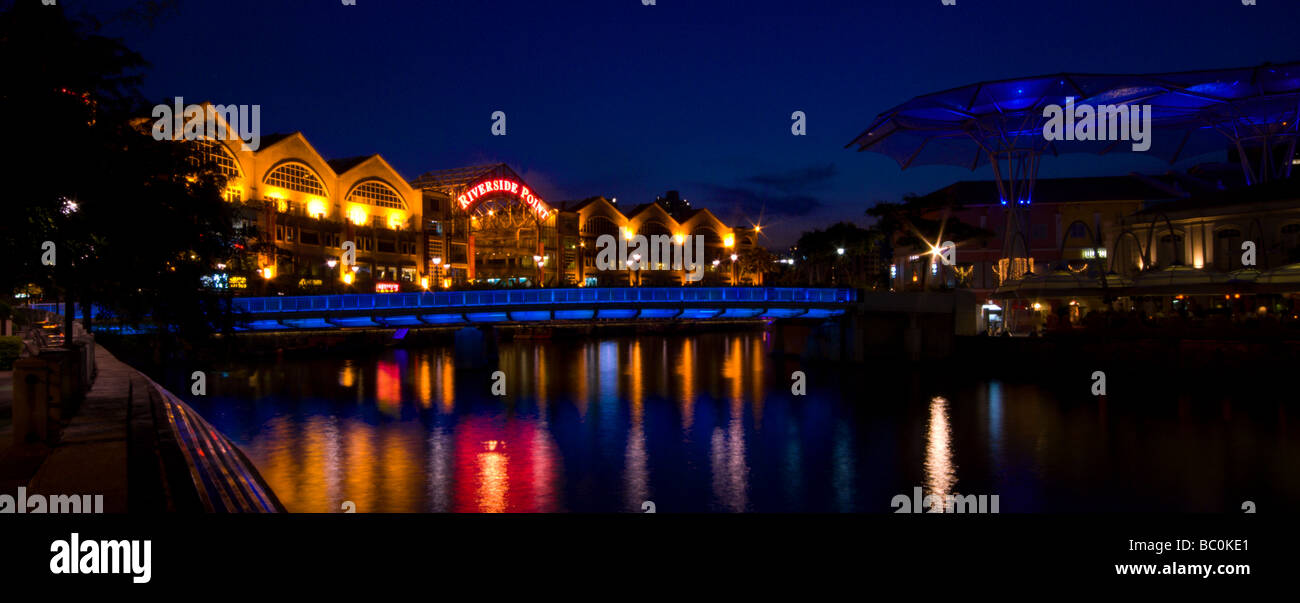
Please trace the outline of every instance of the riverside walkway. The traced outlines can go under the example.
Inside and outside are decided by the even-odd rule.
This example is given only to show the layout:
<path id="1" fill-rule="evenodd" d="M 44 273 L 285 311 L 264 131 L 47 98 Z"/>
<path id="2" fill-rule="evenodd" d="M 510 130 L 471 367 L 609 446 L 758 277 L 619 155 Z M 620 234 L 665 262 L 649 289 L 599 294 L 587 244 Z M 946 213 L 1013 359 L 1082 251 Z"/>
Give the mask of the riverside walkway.
<path id="1" fill-rule="evenodd" d="M 175 396 L 98 345 L 95 349 L 96 378 L 84 398 L 47 443 L 12 443 L 12 426 L 5 426 L 0 439 L 0 494 L 13 496 L 22 487 L 27 498 L 42 496 L 103 495 L 103 512 L 276 512 L 284 509 L 239 449 Z"/>

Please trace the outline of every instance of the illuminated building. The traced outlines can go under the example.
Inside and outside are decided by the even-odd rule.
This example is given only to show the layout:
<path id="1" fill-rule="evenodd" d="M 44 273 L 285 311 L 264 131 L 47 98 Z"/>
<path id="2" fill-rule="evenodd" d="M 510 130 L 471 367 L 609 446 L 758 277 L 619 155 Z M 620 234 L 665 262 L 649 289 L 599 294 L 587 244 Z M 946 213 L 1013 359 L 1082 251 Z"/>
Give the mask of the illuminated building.
<path id="1" fill-rule="evenodd" d="M 1033 265 L 1024 265 L 1025 270 L 1045 274 L 1057 262 L 1085 259 L 1087 253 L 1106 246 L 1095 241 L 1098 232 L 1108 241 L 1115 225 L 1126 216 L 1140 209 L 1144 201 L 1169 198 L 1172 194 L 1158 182 L 1138 176 L 1111 177 L 1043 179 L 1038 181 L 1035 202 L 1024 209 L 1026 229 L 1024 246 Z M 1003 206 L 995 181 L 961 181 L 925 196 L 920 202 L 953 207 L 948 218 L 992 231 L 996 236 L 984 242 L 968 241 L 957 245 L 953 267 L 930 265 L 938 262 L 931 249 L 895 248 L 891 285 L 897 291 L 943 286 L 970 288 L 980 297 L 988 297 L 1006 278 L 1017 278 L 1019 274 L 1002 275 L 1008 269 L 1002 253 L 1007 246 Z M 941 212 L 934 212 L 933 219 L 941 219 Z"/>
<path id="2" fill-rule="evenodd" d="M 668 235 L 678 242 L 691 235 L 705 238 L 705 284 L 718 284 L 734 278 L 730 262 L 718 269 L 710 263 L 757 244 L 756 229 L 729 227 L 707 209 L 694 209 L 674 194 L 623 212 L 603 196 L 552 205 L 507 165 L 496 164 L 427 172 L 409 183 L 379 155 L 330 160 L 323 158 L 300 133 L 263 136 L 258 150 L 245 150 L 233 133 L 228 141 L 204 140 L 195 145 L 195 159 L 228 177 L 225 198 L 239 207 L 235 226 L 245 237 L 245 254 L 230 261 L 230 273 L 257 277 L 252 282 L 276 283 L 277 287 L 332 291 L 343 285 L 391 292 L 395 283 L 408 290 L 464 285 L 563 286 L 607 284 L 684 285 L 683 270 L 645 269 L 633 280 L 627 270 L 598 271 L 594 263 L 600 234 Z M 356 267 L 343 265 L 345 243 L 355 243 Z M 757 276 L 735 273 L 737 281 L 758 283 Z"/>
<path id="3" fill-rule="evenodd" d="M 214 166 L 228 178 L 224 198 L 238 206 L 235 228 L 244 234 L 246 255 L 232 259 L 231 271 L 258 274 L 285 287 L 328 290 L 342 279 L 343 242 L 354 242 L 357 283 L 388 282 L 416 287 L 428 272 L 422 263 L 423 246 L 420 228 L 422 209 L 420 193 L 378 154 L 330 161 L 322 157 L 301 133 L 264 135 L 257 150 L 244 150 L 238 139 L 200 141 L 196 147 L 199 161 Z"/>
<path id="4" fill-rule="evenodd" d="M 705 282 L 719 282 L 730 277 L 728 272 L 708 269 L 712 259 L 721 258 L 740 248 L 758 243 L 754 230 L 729 227 L 708 210 L 680 207 L 674 216 L 659 202 L 643 204 L 623 214 L 613 201 L 599 196 L 576 202 L 547 203 L 509 166 L 497 164 L 428 172 L 410 183 L 422 191 L 424 199 L 424 224 L 427 254 L 424 261 L 427 268 L 438 258 L 442 272 L 456 284 L 469 281 L 523 287 L 541 280 L 545 286 L 604 285 L 681 285 L 683 271 L 643 270 L 635 280 L 627 270 L 600 271 L 595 264 L 598 236 L 609 235 L 617 238 L 635 235 L 702 236 L 705 240 Z"/>

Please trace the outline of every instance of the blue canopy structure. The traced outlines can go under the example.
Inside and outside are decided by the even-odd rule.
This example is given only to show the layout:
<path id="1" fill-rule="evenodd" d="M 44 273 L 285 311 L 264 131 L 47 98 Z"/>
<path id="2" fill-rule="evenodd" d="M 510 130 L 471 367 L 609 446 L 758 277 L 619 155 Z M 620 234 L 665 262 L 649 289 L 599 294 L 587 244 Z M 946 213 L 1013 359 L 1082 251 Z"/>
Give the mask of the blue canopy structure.
<path id="1" fill-rule="evenodd" d="M 1064 73 L 977 83 L 917 97 L 878 115 L 869 127 L 845 146 L 888 155 L 904 169 L 920 165 L 991 166 L 1008 216 L 1003 258 L 1027 260 L 1028 251 L 1023 234 L 1028 221 L 1023 208 L 1031 203 L 1040 156 L 1079 152 L 1096 153 L 1143 151 L 1170 161 L 1235 146 L 1249 184 L 1291 176 L 1300 116 L 1300 62 L 1242 68 L 1153 74 L 1096 74 Z M 1086 105 L 1097 116 L 1106 107 L 1110 122 L 1139 123 L 1142 131 L 1107 130 L 1106 140 L 1073 140 L 1044 136 L 1044 126 L 1052 122 L 1045 111 Z M 1010 272 L 1021 272 L 1029 262 L 1023 261 Z M 1140 146 L 1129 134 L 1140 134 L 1144 139 Z M 1096 128 L 1088 134 L 1096 139 Z"/>
<path id="2" fill-rule="evenodd" d="M 1280 145 L 1289 160 L 1294 154 L 1300 98 L 1300 62 L 1242 68 L 1139 75 L 1110 75 L 1065 73 L 978 83 L 920 96 L 880 114 L 867 129 L 845 146 L 889 155 L 904 169 L 919 165 L 957 165 L 974 169 L 997 160 L 1008 160 L 1026 154 L 1085 152 L 1100 153 L 1131 150 L 1130 141 L 1047 141 L 1043 135 L 1044 109 L 1050 105 L 1065 106 L 1071 96 L 1075 105 L 1150 106 L 1152 126 L 1150 154 L 1172 161 L 1236 144 L 1242 158 L 1248 161 L 1250 148 L 1271 148 L 1275 153 L 1263 153 L 1260 159 L 1270 165 L 1245 165 L 1250 182 L 1289 176 L 1291 163 L 1274 156 Z"/>

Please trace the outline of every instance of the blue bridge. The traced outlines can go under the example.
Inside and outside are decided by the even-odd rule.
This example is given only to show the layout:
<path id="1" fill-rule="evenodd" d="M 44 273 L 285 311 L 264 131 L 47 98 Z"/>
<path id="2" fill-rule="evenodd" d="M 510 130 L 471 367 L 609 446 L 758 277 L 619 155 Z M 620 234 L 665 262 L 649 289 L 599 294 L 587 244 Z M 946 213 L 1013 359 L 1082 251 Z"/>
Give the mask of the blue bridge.
<path id="1" fill-rule="evenodd" d="M 298 329 L 374 328 L 516 323 L 537 323 L 554 321 L 768 319 L 800 318 L 823 319 L 843 314 L 847 305 L 857 300 L 853 289 L 765 288 L 678 288 L 591 288 L 365 294 L 287 297 L 233 298 L 233 310 L 240 319 L 240 329 L 256 331 Z"/>
<path id="2" fill-rule="evenodd" d="M 858 292 L 854 289 L 754 287 L 669 287 L 661 288 L 572 288 L 328 295 L 305 296 L 237 297 L 230 299 L 238 331 L 273 331 L 358 328 L 385 328 L 580 321 L 632 321 L 824 319 L 842 315 L 850 304 L 858 301 Z M 36 308 L 58 313 L 63 309 L 57 304 L 34 304 Z"/>

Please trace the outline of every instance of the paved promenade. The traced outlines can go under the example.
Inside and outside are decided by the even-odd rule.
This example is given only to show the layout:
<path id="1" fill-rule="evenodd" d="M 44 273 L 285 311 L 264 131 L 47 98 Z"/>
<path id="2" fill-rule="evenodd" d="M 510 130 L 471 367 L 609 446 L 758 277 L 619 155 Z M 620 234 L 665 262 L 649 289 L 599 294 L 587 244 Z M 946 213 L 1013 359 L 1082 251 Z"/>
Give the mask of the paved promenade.
<path id="1" fill-rule="evenodd" d="M 0 493 L 13 494 L 19 486 L 26 486 L 28 495 L 103 495 L 103 512 L 231 511 L 250 512 L 279 510 L 279 504 L 241 454 L 180 401 L 165 394 L 146 377 L 99 346 L 95 346 L 97 377 L 77 410 L 59 432 L 54 444 L 23 444 L 0 451 Z M 261 500 L 262 504 L 221 504 L 231 499 Z M 0 431 L 0 446 L 7 446 L 12 437 Z M 9 432 L 7 420 L 0 429 Z M 237 475 L 230 480 L 221 474 Z"/>

